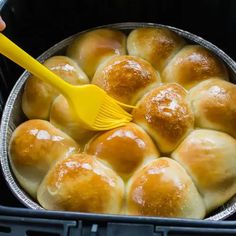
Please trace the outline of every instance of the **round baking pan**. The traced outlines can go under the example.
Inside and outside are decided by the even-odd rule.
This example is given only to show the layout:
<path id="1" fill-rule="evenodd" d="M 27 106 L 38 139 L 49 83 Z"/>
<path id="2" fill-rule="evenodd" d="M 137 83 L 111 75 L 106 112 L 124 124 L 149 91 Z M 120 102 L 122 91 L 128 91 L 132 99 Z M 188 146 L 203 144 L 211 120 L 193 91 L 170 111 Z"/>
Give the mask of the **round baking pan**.
<path id="1" fill-rule="evenodd" d="M 29 76 L 29 72 L 24 72 L 18 80 L 12 90 L 7 101 L 3 112 L 1 124 L 0 135 L 1 144 L 0 149 L 0 156 L 1 164 L 4 176 L 11 190 L 19 200 L 31 209 L 42 210 L 43 208 L 26 193 L 19 185 L 12 172 L 8 157 L 8 151 L 9 141 L 13 131 L 20 124 L 27 119 L 21 109 L 21 102 L 22 94 L 25 82 Z M 211 51 L 224 61 L 230 73 L 231 82 L 236 83 L 236 63 L 227 55 L 221 50 L 209 42 L 195 35 L 180 29 L 164 25 L 148 23 L 121 23 L 117 24 L 114 24 L 102 26 L 96 28 L 110 28 L 120 30 L 128 34 L 133 29 L 141 27 L 148 27 L 167 28 L 175 32 L 187 40 L 188 42 L 201 45 Z M 206 219 L 211 220 L 223 220 L 236 212 L 236 195 L 225 204 L 210 214 Z M 67 46 L 72 42 L 74 38 L 85 32 L 96 29 L 94 28 L 74 35 L 60 42 L 49 49 L 37 59 L 42 62 L 48 58 L 55 55 L 63 55 Z"/>

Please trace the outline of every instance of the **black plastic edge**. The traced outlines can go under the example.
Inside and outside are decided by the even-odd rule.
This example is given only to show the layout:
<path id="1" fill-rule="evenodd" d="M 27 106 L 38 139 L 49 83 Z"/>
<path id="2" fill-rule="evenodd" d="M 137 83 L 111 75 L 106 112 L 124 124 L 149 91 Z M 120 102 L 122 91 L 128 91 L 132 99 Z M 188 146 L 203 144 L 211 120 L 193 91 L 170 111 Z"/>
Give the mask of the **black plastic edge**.
<path id="1" fill-rule="evenodd" d="M 173 226 L 186 226 L 186 227 L 190 225 L 196 227 L 212 227 L 217 228 L 226 227 L 234 229 L 236 225 L 235 221 L 223 221 L 197 220 L 191 219 L 175 218 L 153 217 L 133 216 L 117 215 L 99 214 L 72 212 L 40 210 L 35 211 L 35 210 L 19 208 L 0 206 L 0 215 L 25 217 L 53 219 L 74 220 L 81 220 L 91 222 L 104 223 L 104 222 L 127 223 L 153 224 L 160 224 L 164 226 L 172 225 Z"/>
<path id="2" fill-rule="evenodd" d="M 34 211 L 26 209 L 23 209 L 0 207 L 0 235 L 11 236 L 25 235 L 26 236 L 97 236 L 129 236 L 133 235 L 138 236 L 183 236 L 198 235 L 211 236 L 216 235 L 220 236 L 227 235 L 236 235 L 236 226 L 235 222 L 225 222 L 221 221 L 217 222 L 210 221 L 188 220 L 167 219 L 163 218 L 156 218 L 152 221 L 145 221 L 145 217 L 143 217 L 138 222 L 136 217 L 134 220 L 133 217 L 104 217 L 100 218 L 96 216 L 83 214 L 75 216 L 74 214 L 67 213 L 65 218 L 65 214 L 61 212 L 52 212 L 48 211 L 46 215 L 39 211 Z M 56 213 L 56 219 L 54 218 L 55 214 Z"/>

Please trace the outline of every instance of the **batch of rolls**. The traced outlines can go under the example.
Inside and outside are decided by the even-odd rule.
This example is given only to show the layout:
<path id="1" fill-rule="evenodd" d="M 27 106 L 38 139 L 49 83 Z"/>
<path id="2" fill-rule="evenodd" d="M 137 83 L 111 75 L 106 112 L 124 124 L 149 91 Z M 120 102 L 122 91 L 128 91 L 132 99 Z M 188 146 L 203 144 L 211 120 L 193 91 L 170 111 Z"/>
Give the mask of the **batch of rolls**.
<path id="1" fill-rule="evenodd" d="M 229 73 L 222 61 L 202 46 L 189 44 L 177 34 L 165 28 L 139 28 L 132 31 L 127 35 L 122 32 L 111 29 L 97 29 L 78 36 L 68 47 L 65 55 L 52 57 L 45 61 L 44 65 L 68 82 L 78 86 L 91 82 L 104 89 L 109 95 L 122 102 L 138 106 L 132 111 L 133 121 L 125 126 L 104 132 L 97 132 L 84 129 L 73 116 L 64 97 L 48 84 L 33 76 L 28 79 L 25 85 L 22 100 L 22 109 L 28 120 L 17 127 L 11 137 L 9 150 L 11 166 L 16 177 L 23 189 L 45 209 L 86 212 L 154 216 L 190 218 L 203 219 L 213 210 L 227 202 L 236 192 L 236 85 L 229 82 Z"/>

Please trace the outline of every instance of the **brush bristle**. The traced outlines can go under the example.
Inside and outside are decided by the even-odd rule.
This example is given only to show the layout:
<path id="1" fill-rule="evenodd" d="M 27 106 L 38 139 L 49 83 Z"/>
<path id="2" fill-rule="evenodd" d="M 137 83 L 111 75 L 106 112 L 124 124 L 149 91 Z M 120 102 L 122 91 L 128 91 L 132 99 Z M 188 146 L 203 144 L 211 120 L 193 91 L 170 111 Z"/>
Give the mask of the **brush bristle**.
<path id="1" fill-rule="evenodd" d="M 122 126 L 128 123 L 132 120 L 132 115 L 127 112 L 122 108 L 118 104 L 115 100 L 108 96 L 106 96 L 97 116 L 93 125 L 96 129 L 105 130 L 106 130 Z"/>

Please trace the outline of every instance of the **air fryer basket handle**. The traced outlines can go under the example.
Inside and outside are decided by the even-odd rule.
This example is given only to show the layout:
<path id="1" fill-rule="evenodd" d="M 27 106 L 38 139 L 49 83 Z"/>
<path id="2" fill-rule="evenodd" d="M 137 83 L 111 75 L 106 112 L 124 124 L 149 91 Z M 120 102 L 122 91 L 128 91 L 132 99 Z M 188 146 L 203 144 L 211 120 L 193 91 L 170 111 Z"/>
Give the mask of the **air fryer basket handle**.
<path id="1" fill-rule="evenodd" d="M 236 225 L 234 221 L 214 221 L 182 219 L 153 218 L 147 221 L 144 216 L 138 219 L 131 217 L 115 217 L 111 215 L 107 215 L 101 216 L 82 213 L 49 211 L 43 210 L 37 211 L 29 209 L 0 206 L 0 236 L 20 236 L 18 235 L 32 236 L 111 236 L 181 236 L 199 235 L 210 236 L 216 235 L 219 236 L 236 235 Z"/>

